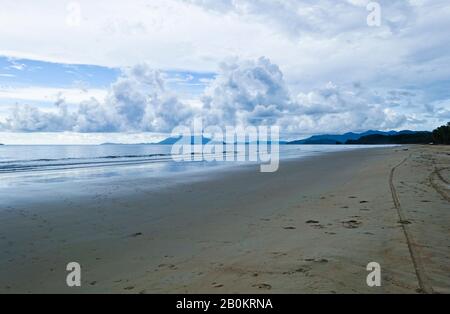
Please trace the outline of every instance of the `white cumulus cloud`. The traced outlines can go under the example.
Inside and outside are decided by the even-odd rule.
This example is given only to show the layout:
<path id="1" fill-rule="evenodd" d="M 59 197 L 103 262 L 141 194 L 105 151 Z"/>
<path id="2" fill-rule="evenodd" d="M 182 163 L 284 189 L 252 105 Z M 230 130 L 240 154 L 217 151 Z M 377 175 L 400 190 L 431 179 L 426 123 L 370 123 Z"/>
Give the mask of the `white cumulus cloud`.
<path id="1" fill-rule="evenodd" d="M 93 98 L 82 101 L 75 106 L 68 106 L 64 98 L 57 100 L 54 111 L 45 111 L 33 106 L 17 104 L 7 118 L 0 125 L 3 131 L 46 132 L 68 131 L 85 133 L 106 132 L 152 132 L 169 133 L 178 125 L 190 125 L 194 117 L 201 117 L 207 125 L 231 126 L 266 125 L 279 125 L 284 134 L 296 134 L 353 131 L 372 129 L 394 129 L 424 123 L 424 119 L 413 112 L 407 112 L 405 108 L 417 106 L 416 94 L 405 90 L 391 90 L 385 93 L 366 88 L 361 84 L 343 86 L 330 82 L 319 88 L 313 89 L 308 92 L 295 93 L 290 90 L 279 67 L 268 58 L 262 57 L 257 59 L 243 60 L 234 58 L 222 63 L 216 77 L 210 82 L 199 103 L 192 104 L 181 100 L 167 88 L 161 72 L 153 69 L 147 64 L 139 64 L 133 67 L 125 68 L 119 78 L 111 85 L 104 99 Z M 442 105 L 430 105 L 427 111 L 444 117 L 449 115 Z"/>
<path id="2" fill-rule="evenodd" d="M 64 98 L 60 98 L 55 104 L 56 110 L 50 112 L 44 111 L 34 106 L 17 104 L 1 126 L 5 130 L 32 132 L 49 132 L 64 131 L 87 132 L 126 132 L 137 131 L 170 132 L 174 125 L 188 121 L 192 116 L 192 112 L 189 106 L 182 104 L 176 97 L 166 90 L 160 72 L 152 69 L 146 64 L 140 64 L 131 68 L 125 69 L 120 77 L 113 83 L 104 99 L 92 98 L 79 103 L 74 110 L 69 110 Z"/>

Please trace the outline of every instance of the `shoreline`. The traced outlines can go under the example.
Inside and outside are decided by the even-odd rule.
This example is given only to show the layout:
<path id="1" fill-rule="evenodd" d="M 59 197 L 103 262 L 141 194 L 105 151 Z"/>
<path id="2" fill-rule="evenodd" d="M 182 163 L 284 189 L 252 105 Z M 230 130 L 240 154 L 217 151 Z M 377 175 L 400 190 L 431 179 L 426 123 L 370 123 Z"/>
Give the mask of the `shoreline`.
<path id="1" fill-rule="evenodd" d="M 59 189 L 46 191 L 38 189 L 16 198 L 10 195 L 8 207 L 0 212 L 0 273 L 2 293 L 26 292 L 97 293 L 111 292 L 126 293 L 336 293 L 416 293 L 418 288 L 417 276 L 394 206 L 389 185 L 389 175 L 392 168 L 406 158 L 407 162 L 398 168 L 394 180 L 402 207 L 411 223 L 409 227 L 424 261 L 426 281 L 438 292 L 449 292 L 448 265 L 450 246 L 447 239 L 448 203 L 433 187 L 426 184 L 430 167 L 446 168 L 449 163 L 449 149 L 445 147 L 407 146 L 337 152 L 295 160 L 282 160 L 278 172 L 271 174 L 259 173 L 256 165 L 232 169 L 219 175 L 196 174 L 188 180 L 139 178 L 135 179 L 100 180 L 94 184 L 81 184 L 61 183 Z M 65 265 L 76 260 L 82 265 L 83 287 L 69 289 L 65 284 Z M 366 265 L 374 260 L 382 266 L 383 287 L 369 288 L 366 284 Z M 436 174 L 432 181 L 446 192 L 447 187 L 441 184 Z M 447 171 L 440 176 L 448 177 Z"/>

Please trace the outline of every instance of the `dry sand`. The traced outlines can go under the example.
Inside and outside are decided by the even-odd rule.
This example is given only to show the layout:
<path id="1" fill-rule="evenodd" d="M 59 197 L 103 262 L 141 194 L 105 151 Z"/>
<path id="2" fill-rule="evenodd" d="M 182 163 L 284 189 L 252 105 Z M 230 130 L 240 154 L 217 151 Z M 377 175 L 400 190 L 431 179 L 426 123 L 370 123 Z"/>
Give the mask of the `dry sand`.
<path id="1" fill-rule="evenodd" d="M 0 191 L 0 195 L 5 201 L 0 210 L 0 293 L 112 293 L 385 293 L 450 292 L 450 147 L 410 146 L 406 147 L 366 149 L 282 162 L 279 172 L 271 174 L 260 173 L 255 165 L 207 176 L 199 175 L 188 180 L 147 180 L 141 177 L 134 180 L 88 182 L 70 187 L 60 183 L 55 190 L 50 184 L 39 187 Z M 68 288 L 65 283 L 67 262 L 78 261 L 82 267 L 82 288 Z M 381 266 L 382 287 L 369 288 L 366 284 L 366 264 L 377 261 Z"/>

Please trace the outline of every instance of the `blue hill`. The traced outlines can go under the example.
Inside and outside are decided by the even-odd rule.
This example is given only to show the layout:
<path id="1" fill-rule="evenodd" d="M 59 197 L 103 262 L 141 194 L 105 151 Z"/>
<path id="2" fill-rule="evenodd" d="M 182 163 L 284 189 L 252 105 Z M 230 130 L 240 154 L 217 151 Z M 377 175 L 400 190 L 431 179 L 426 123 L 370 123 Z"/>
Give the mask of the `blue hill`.
<path id="1" fill-rule="evenodd" d="M 338 144 L 345 143 L 350 140 L 358 140 L 362 137 L 372 135 L 385 135 L 387 136 L 392 135 L 409 134 L 413 134 L 417 132 L 413 131 L 405 130 L 400 132 L 394 131 L 386 131 L 388 132 L 374 130 L 370 130 L 362 133 L 356 133 L 350 132 L 343 134 L 332 134 L 318 135 L 312 136 L 306 139 L 292 141 L 287 143 L 288 145 L 311 144 Z"/>
<path id="2" fill-rule="evenodd" d="M 178 137 L 170 137 L 163 140 L 155 144 L 156 145 L 172 145 L 180 141 L 183 138 L 180 136 Z M 196 136 L 191 136 L 190 143 L 191 144 L 193 145 L 197 139 L 197 143 L 201 143 L 204 145 L 210 142 L 212 140 L 211 139 L 201 136 L 201 139 L 200 136 L 194 137 Z M 189 139 L 184 139 L 184 140 L 186 143 L 184 144 L 189 144 Z"/>

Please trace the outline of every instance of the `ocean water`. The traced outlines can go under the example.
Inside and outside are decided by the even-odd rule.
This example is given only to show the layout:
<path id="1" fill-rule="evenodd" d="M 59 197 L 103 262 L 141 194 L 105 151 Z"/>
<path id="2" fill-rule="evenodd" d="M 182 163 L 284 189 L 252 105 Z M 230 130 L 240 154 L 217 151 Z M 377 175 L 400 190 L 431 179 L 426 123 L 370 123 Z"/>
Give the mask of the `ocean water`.
<path id="1" fill-rule="evenodd" d="M 54 180 L 63 178 L 67 181 L 82 177 L 88 178 L 146 174 L 152 176 L 165 176 L 182 172 L 217 169 L 227 167 L 246 165 L 250 162 L 225 162 L 189 161 L 177 162 L 172 158 L 170 145 L 101 145 L 97 146 L 85 145 L 5 145 L 0 147 L 0 185 L 11 179 L 37 177 L 43 180 Z M 384 146 L 334 145 L 280 145 L 280 160 L 296 158 L 301 158 L 340 151 L 380 147 Z M 225 156 L 232 154 L 236 156 L 236 152 L 232 151 L 219 152 Z"/>

